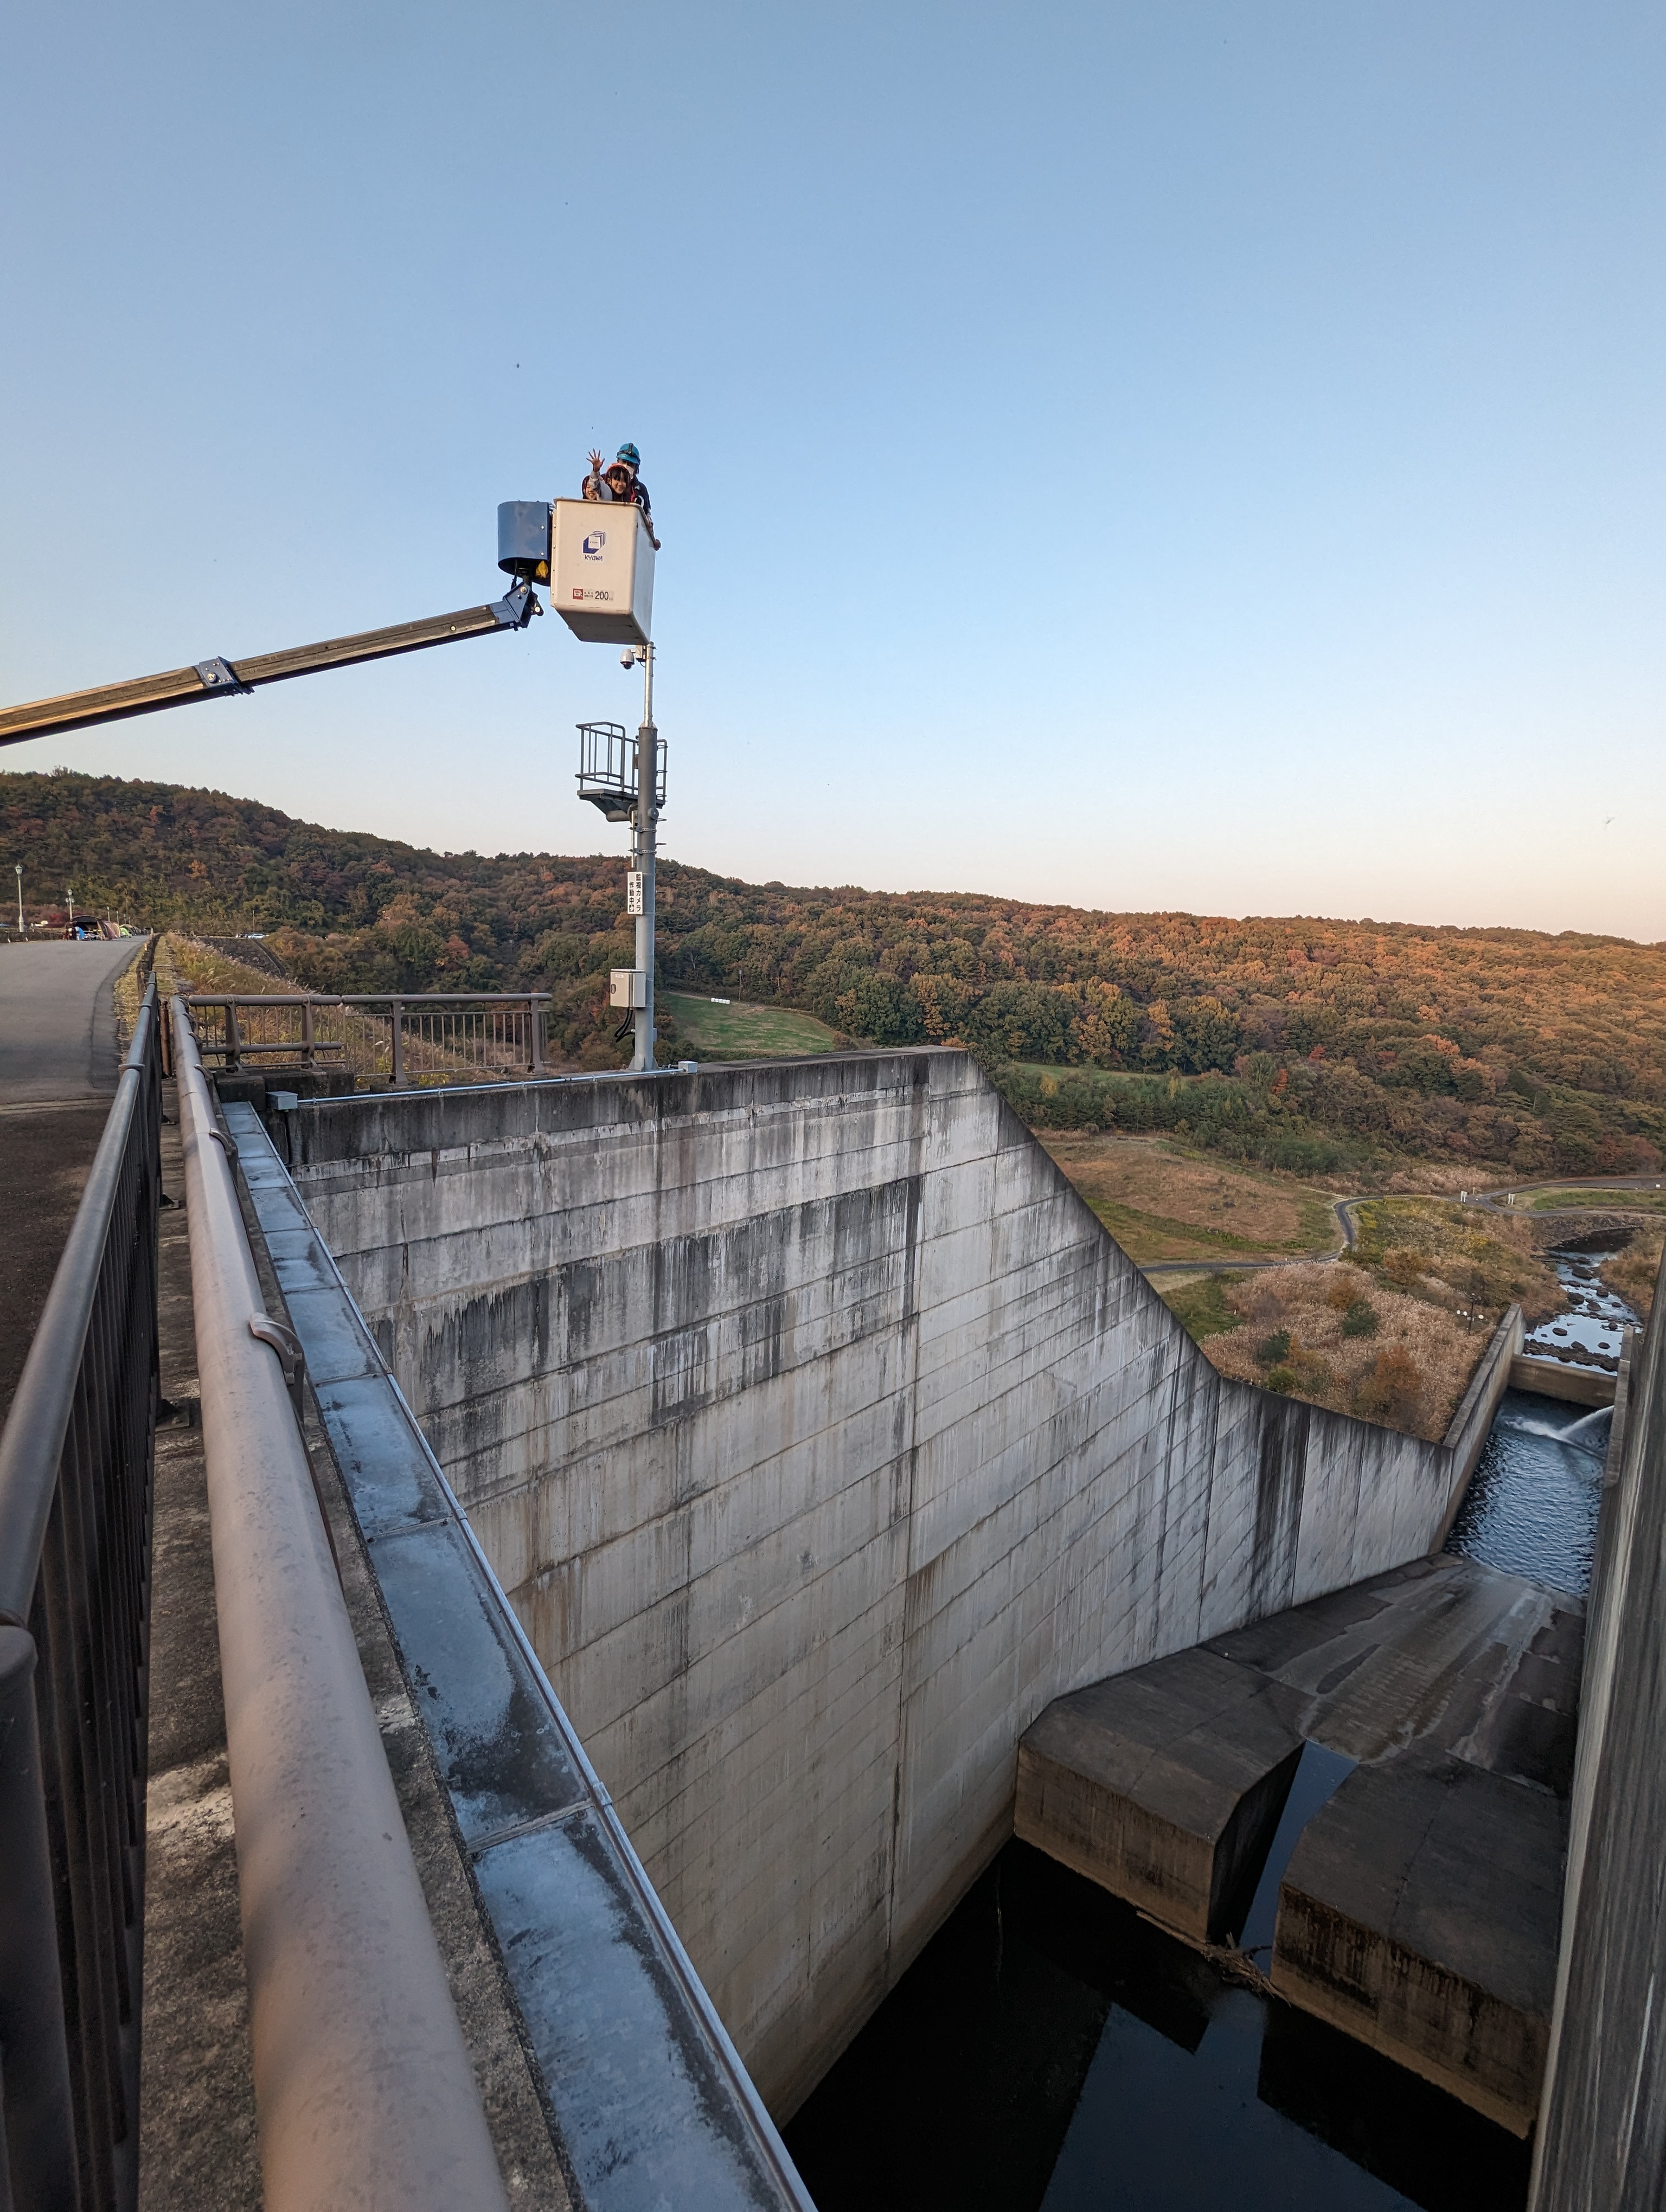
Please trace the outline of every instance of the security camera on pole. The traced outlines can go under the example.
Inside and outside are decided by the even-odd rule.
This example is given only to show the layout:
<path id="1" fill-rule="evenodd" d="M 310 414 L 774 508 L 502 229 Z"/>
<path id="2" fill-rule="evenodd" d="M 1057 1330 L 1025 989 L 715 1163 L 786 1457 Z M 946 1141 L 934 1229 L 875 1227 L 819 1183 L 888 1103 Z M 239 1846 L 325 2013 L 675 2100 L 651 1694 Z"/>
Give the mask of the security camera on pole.
<path id="1" fill-rule="evenodd" d="M 623 645 L 623 665 L 641 665 L 644 673 L 643 720 L 634 741 L 617 723 L 582 723 L 579 795 L 599 807 L 609 821 L 630 823 L 631 848 L 626 910 L 635 919 L 635 966 L 611 971 L 610 1002 L 627 1012 L 620 1030 L 635 1028 L 634 1071 L 654 1067 L 654 877 L 658 820 L 665 802 L 665 749 L 654 724 L 651 621 L 655 542 L 642 507 L 625 501 L 562 499 L 551 502 L 508 502 L 499 507 L 499 567 L 525 581 L 548 585 L 551 605 L 578 639 Z"/>

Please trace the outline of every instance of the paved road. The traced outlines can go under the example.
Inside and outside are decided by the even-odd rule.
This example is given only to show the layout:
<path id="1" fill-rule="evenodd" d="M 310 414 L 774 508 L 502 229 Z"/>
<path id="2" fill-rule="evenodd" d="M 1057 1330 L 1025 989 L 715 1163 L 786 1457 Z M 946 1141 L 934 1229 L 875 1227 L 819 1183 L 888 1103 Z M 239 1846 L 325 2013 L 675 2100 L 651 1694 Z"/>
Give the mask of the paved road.
<path id="1" fill-rule="evenodd" d="M 119 1070 L 118 1036 L 112 991 L 114 978 L 142 948 L 134 939 L 0 946 L 0 1218 L 5 1228 L 4 1265 L 0 1269 L 0 1421 L 3 1419 L 106 1121 Z"/>
<path id="2" fill-rule="evenodd" d="M 1659 1175 L 1640 1174 L 1586 1177 L 1564 1176 L 1546 1178 L 1467 1192 L 1462 1195 L 1462 1203 L 1501 1211 L 1536 1211 L 1551 1214 L 1591 1210 L 1575 1206 L 1539 1209 L 1511 1209 L 1511 1198 L 1541 1190 L 1574 1190 L 1584 1188 L 1597 1193 L 1624 1190 L 1661 1191 L 1666 1180 Z"/>
<path id="3" fill-rule="evenodd" d="M 0 946 L 0 1107 L 93 1098 L 114 1093 L 119 1060 L 112 989 L 115 976 L 139 953 L 140 940 L 55 942 Z"/>

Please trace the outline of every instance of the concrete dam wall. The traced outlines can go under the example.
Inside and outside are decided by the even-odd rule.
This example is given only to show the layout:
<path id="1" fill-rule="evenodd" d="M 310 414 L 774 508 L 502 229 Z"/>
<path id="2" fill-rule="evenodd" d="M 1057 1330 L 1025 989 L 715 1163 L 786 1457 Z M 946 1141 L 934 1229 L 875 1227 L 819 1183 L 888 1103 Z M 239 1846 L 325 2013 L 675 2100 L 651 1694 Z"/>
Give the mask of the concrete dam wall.
<path id="1" fill-rule="evenodd" d="M 1221 1379 L 967 1055 L 917 1052 L 307 1103 L 289 1121 L 295 1180 L 423 1425 L 743 2056 L 777 2114 L 793 2109 L 1012 1830 L 1017 1739 L 1054 1697 L 1418 1556 L 1437 1541 L 1490 1419 L 1492 1388 L 1480 1377 L 1445 1445 L 1434 1445 Z"/>
<path id="2" fill-rule="evenodd" d="M 1561 1957 L 1531 2201 L 1532 2212 L 1630 2212 L 1659 2206 L 1666 2170 L 1666 1886 L 1663 1885 L 1663 1836 L 1666 1836 L 1666 1266 L 1663 1267 L 1648 1329 L 1622 1361 L 1588 1612 L 1585 1667 L 1564 1902 Z"/>

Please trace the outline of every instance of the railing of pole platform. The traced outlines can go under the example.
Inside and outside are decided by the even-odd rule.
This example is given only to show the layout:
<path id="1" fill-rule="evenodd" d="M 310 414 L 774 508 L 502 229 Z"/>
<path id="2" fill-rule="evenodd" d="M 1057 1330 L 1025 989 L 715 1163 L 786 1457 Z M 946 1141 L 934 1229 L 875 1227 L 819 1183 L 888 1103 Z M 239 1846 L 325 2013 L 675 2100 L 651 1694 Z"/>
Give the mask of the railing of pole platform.
<path id="1" fill-rule="evenodd" d="M 130 2212 L 137 2199 L 152 1483 L 158 1373 L 156 1279 L 161 1097 L 160 1027 L 155 981 L 149 985 L 99 1147 L 0 1439 L 0 2203 Z"/>

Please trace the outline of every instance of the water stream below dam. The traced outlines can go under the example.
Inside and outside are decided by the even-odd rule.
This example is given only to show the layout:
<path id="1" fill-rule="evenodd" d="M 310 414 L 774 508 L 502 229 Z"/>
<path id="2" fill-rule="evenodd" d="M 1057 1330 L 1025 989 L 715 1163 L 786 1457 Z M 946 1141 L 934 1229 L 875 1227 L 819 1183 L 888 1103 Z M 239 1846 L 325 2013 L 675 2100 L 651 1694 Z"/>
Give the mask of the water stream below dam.
<path id="1" fill-rule="evenodd" d="M 795 2118 L 786 2136 L 820 2212 L 890 2212 L 939 2204 L 963 2212 L 1514 2212 L 1525 2203 L 1530 2148 L 1413 2075 L 1293 2008 L 1241 1985 L 1083 1877 L 1016 1840 L 1007 1844 Z M 1582 1596 L 1589 1583 L 1611 1414 L 1513 1390 L 1505 1395 L 1450 1539 L 1450 1547 L 1499 1569 Z M 1610 1368 L 1633 1313 L 1601 1282 L 1596 1265 L 1617 1243 L 1549 1255 L 1568 1292 L 1567 1308 L 1536 1327 L 1526 1349 Z M 1261 1888 L 1271 1893 L 1302 1822 L 1333 1789 L 1347 1763 L 1320 1753 L 1274 1844 Z"/>
<path id="2" fill-rule="evenodd" d="M 1612 1420 L 1610 1408 L 1590 1410 L 1534 1394 L 1511 1390 L 1505 1393 L 1451 1534 L 1448 1547 L 1493 1567 L 1583 1597 L 1589 1587 L 1605 1458 Z M 1637 1325 L 1636 1313 L 1601 1280 L 1599 1263 L 1621 1247 L 1611 1239 L 1590 1239 L 1548 1255 L 1567 1293 L 1567 1306 L 1535 1327 L 1523 1348 L 1532 1358 L 1562 1357 L 1573 1366 L 1612 1372 L 1620 1354 L 1622 1329 Z"/>

